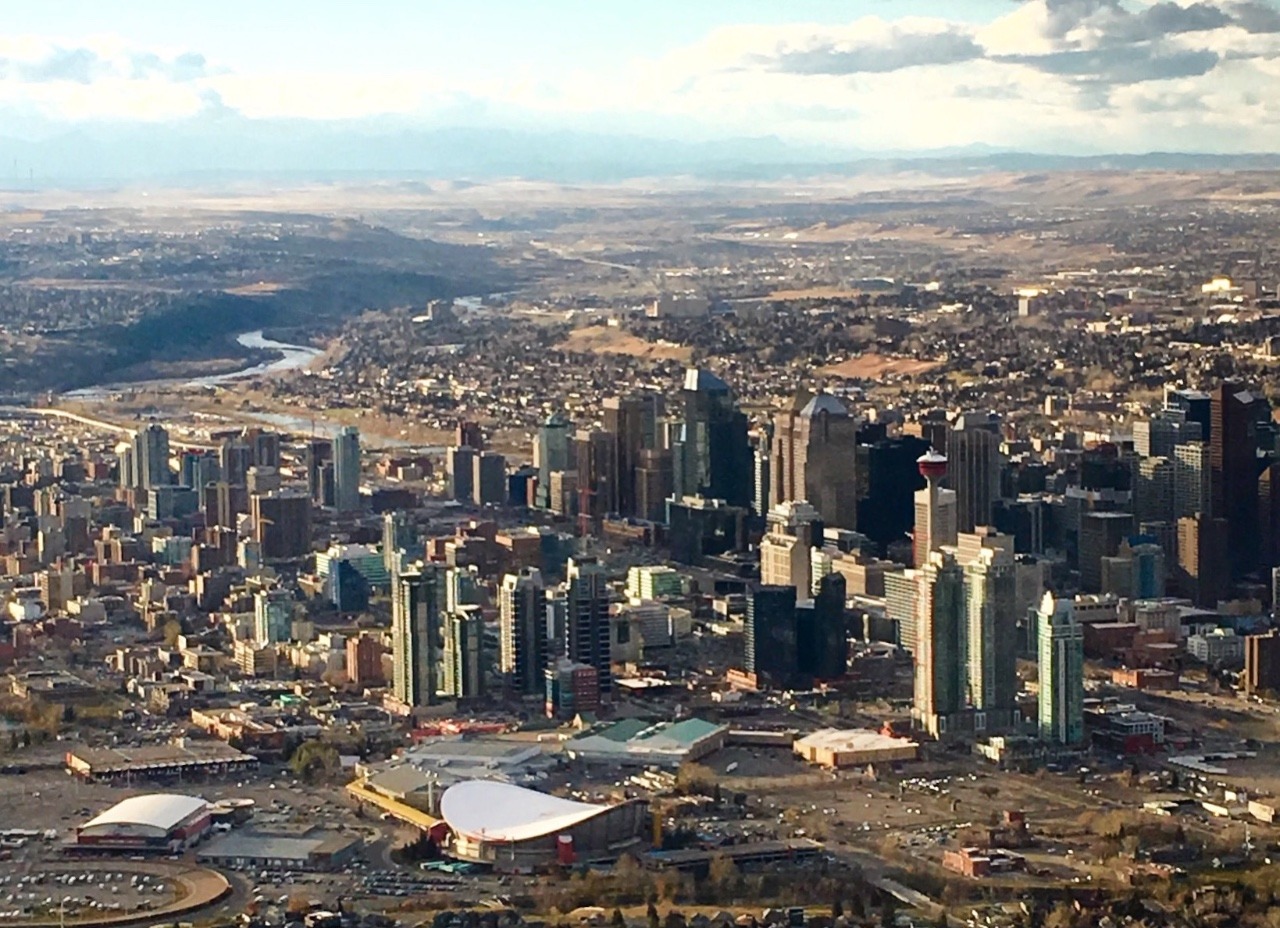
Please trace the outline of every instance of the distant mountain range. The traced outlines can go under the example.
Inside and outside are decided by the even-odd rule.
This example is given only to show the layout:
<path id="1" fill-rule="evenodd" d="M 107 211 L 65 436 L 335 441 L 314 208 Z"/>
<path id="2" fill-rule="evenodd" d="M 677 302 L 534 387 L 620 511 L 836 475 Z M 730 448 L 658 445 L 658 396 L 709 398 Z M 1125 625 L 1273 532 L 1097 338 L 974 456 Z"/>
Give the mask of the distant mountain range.
<path id="1" fill-rule="evenodd" d="M 102 125 L 46 134 L 39 141 L 0 137 L 0 189 L 99 186 L 142 182 L 180 185 L 254 179 L 290 183 L 368 179 L 429 178 L 483 181 L 511 177 L 560 182 L 615 182 L 640 177 L 688 175 L 711 180 L 775 180 L 784 178 L 912 171 L 952 176 L 991 171 L 1035 172 L 1069 170 L 1260 170 L 1280 168 L 1280 154 L 1233 155 L 1168 153 L 1075 156 L 1019 152 L 982 145 L 950 149 L 884 152 L 791 144 L 771 136 L 695 142 L 626 135 L 547 130 L 445 127 L 428 129 L 386 123 L 249 120 L 232 113 L 175 123 Z"/>

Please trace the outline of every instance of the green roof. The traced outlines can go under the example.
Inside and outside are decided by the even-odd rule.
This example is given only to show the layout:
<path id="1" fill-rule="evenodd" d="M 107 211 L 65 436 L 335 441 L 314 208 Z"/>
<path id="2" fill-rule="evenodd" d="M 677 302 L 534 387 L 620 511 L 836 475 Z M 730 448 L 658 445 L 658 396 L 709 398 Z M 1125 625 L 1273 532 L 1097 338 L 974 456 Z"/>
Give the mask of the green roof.
<path id="1" fill-rule="evenodd" d="M 696 718 L 690 718 L 673 724 L 653 733 L 682 743 L 691 744 L 717 731 L 721 726 L 715 723 Z"/>
<path id="2" fill-rule="evenodd" d="M 597 732 L 592 733 L 612 741 L 623 743 L 633 739 L 642 732 L 649 728 L 651 723 L 638 719 L 623 719 Z"/>

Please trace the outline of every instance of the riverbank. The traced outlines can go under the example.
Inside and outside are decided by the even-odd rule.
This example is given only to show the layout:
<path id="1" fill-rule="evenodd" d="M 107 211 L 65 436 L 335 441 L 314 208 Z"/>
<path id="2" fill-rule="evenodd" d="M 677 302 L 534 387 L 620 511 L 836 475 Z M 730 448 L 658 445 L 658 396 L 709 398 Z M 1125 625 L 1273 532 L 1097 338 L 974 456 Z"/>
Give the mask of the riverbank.
<path id="1" fill-rule="evenodd" d="M 234 343 L 245 351 L 245 356 L 238 361 L 226 360 L 174 362 L 175 375 L 120 382 L 83 388 L 62 394 L 65 398 L 77 401 L 104 399 L 112 395 L 183 388 L 206 388 L 305 368 L 324 354 L 319 348 L 280 342 L 266 337 L 261 329 L 238 334 Z M 213 369 L 206 372 L 198 369 L 198 365 L 212 365 Z"/>

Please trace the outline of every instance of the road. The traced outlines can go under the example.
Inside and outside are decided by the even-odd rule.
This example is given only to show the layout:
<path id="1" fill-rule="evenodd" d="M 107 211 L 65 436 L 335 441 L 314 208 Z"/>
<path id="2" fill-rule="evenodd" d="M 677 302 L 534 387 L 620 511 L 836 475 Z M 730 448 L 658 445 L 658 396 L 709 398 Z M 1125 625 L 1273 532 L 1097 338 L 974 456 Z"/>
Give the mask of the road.
<path id="1" fill-rule="evenodd" d="M 132 435 L 136 429 L 116 423 L 57 408 L 40 407 L 0 406 L 0 415 L 36 415 L 67 420 L 91 427 L 125 436 Z M 209 443 L 193 442 L 170 436 L 170 446 L 186 450 L 215 450 L 217 446 Z"/>

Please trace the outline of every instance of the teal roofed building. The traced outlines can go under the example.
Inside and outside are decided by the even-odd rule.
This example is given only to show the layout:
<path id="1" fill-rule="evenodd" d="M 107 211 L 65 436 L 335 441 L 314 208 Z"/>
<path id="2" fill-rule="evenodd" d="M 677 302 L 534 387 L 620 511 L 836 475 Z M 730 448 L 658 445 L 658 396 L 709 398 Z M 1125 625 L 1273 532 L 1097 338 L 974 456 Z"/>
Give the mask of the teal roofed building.
<path id="1" fill-rule="evenodd" d="M 625 766 L 655 766 L 675 768 L 687 761 L 697 761 L 721 749 L 728 735 L 729 726 L 694 718 L 671 722 L 665 721 L 655 723 L 638 719 L 627 719 L 593 727 L 569 740 L 564 747 L 569 758 L 587 763 L 604 763 Z"/>

